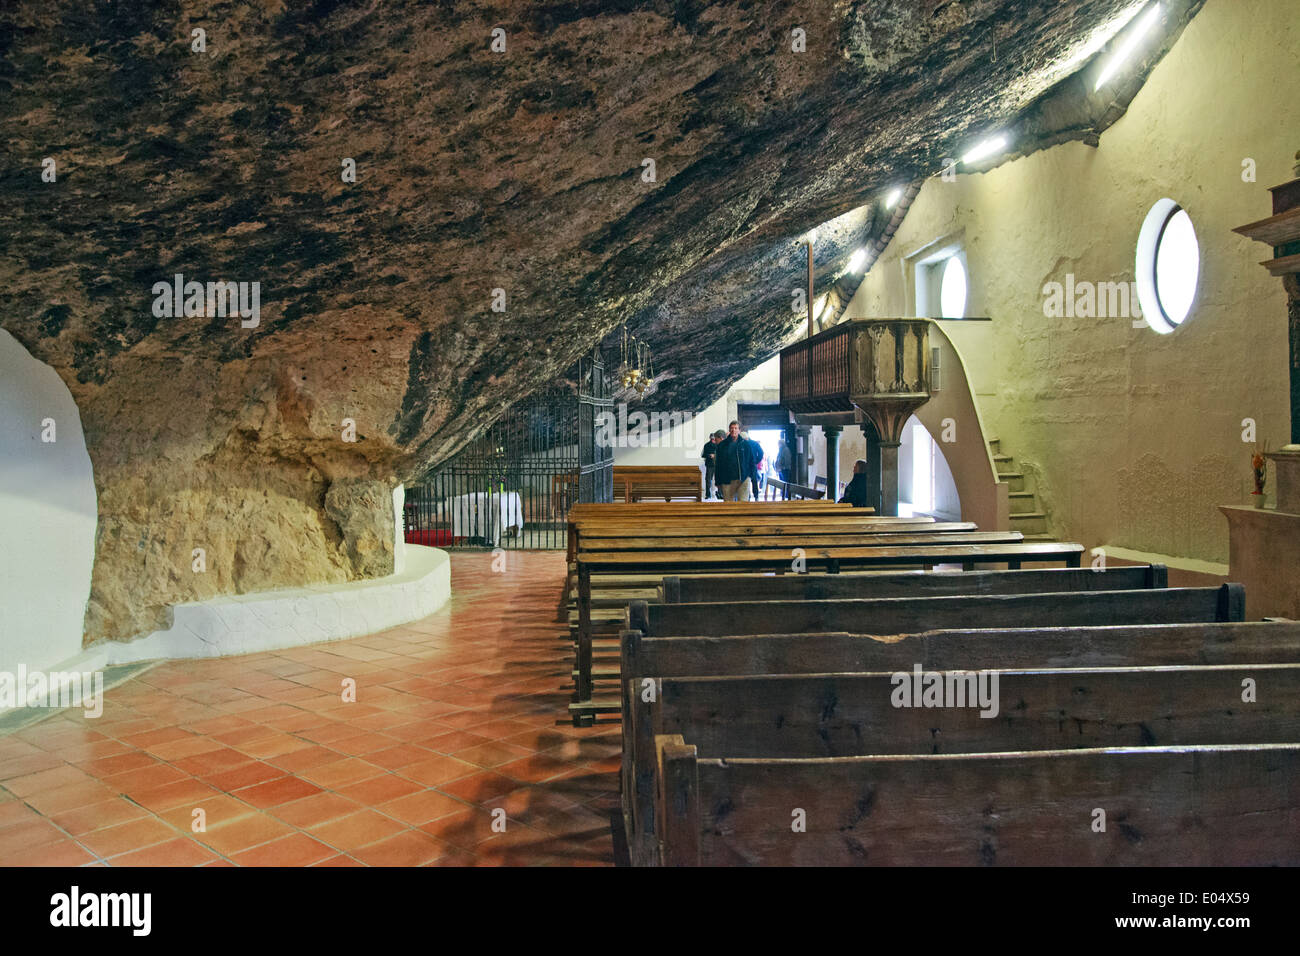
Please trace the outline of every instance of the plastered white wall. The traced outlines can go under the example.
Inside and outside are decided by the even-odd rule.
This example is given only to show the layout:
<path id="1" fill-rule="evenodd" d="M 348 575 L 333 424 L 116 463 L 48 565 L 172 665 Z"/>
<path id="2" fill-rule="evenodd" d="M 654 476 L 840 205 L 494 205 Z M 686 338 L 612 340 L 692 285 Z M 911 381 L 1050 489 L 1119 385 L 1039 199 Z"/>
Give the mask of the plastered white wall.
<path id="1" fill-rule="evenodd" d="M 992 323 L 944 325 L 963 355 L 989 432 L 1031 473 L 1058 533 L 1091 546 L 1102 544 L 1218 562 L 1227 558 L 1227 527 L 1217 505 L 1243 502 L 1250 488 L 1249 446 L 1242 442 L 1243 418 L 1256 420 L 1259 440 L 1284 445 L 1289 428 L 1286 311 L 1282 285 L 1258 264 L 1270 251 L 1230 231 L 1272 212 L 1267 187 L 1290 180 L 1300 126 L 1300 23 L 1294 4 L 1268 0 L 1209 0 L 1097 148 L 1074 142 L 1047 149 L 981 174 L 927 180 L 888 250 L 868 275 L 848 308 L 847 316 L 910 315 L 910 277 L 904 256 L 940 236 L 963 233 L 971 285 L 967 314 L 992 316 Z M 1199 292 L 1185 325 L 1164 337 L 1128 318 L 1045 318 L 1042 287 L 1074 273 L 1076 281 L 1127 282 L 1135 278 L 1134 246 L 1145 215 L 1157 200 L 1168 195 L 1191 215 L 1202 252 Z M 1255 160 L 1257 182 L 1243 182 L 1243 160 Z"/>
<path id="2" fill-rule="evenodd" d="M 649 436 L 655 444 L 645 447 L 615 446 L 614 464 L 632 466 L 702 464 L 701 453 L 709 435 L 716 430 L 726 431 L 730 421 L 736 419 L 738 403 L 777 403 L 779 399 L 779 355 L 760 364 L 735 383 L 721 399 L 688 420 L 682 410 L 656 406 L 652 396 L 646 403 L 646 411 L 679 415 L 682 424 L 668 429 L 665 433 L 654 432 Z"/>
<path id="3" fill-rule="evenodd" d="M 31 669 L 47 668 L 81 652 L 85 609 L 89 596 L 97 520 L 96 493 L 78 410 L 66 386 L 52 368 L 37 361 L 7 332 L 0 329 L 0 537 L 0 670 L 13 671 L 19 663 Z M 41 441 L 46 418 L 54 420 L 54 442 Z"/>

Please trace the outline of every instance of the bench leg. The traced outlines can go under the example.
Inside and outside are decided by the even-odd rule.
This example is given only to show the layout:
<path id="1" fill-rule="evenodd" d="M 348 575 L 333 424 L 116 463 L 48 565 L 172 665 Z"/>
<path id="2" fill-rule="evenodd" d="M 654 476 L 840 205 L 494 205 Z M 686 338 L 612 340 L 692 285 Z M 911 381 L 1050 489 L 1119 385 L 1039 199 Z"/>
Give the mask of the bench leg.
<path id="1" fill-rule="evenodd" d="M 578 564 L 578 601 L 579 623 L 578 632 L 576 689 L 578 702 L 590 701 L 592 697 L 592 638 L 591 615 L 591 571 L 586 565 Z M 594 714 L 574 714 L 574 725 L 583 725 L 593 722 Z"/>

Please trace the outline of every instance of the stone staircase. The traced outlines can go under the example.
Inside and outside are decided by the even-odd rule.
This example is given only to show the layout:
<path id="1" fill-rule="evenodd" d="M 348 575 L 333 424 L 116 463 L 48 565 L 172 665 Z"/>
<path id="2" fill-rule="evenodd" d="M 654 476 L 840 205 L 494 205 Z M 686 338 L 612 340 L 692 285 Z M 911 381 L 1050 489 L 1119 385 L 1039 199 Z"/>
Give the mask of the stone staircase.
<path id="1" fill-rule="evenodd" d="M 1010 520 L 1010 530 L 1022 532 L 1025 540 L 1054 540 L 1045 512 L 1041 508 L 1031 479 L 1019 470 L 1012 456 L 1002 453 L 999 438 L 991 438 L 988 443 L 1000 481 L 1009 484 Z"/>

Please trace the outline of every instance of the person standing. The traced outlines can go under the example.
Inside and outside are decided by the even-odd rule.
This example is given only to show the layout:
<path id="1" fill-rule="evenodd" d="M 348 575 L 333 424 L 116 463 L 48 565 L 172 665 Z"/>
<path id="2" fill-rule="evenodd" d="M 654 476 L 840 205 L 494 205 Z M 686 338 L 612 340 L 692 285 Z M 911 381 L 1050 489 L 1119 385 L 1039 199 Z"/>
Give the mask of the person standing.
<path id="1" fill-rule="evenodd" d="M 750 442 L 739 435 L 739 422 L 731 421 L 727 436 L 717 445 L 715 455 L 715 478 L 725 501 L 750 501 L 751 475 L 756 467 Z"/>
<path id="2" fill-rule="evenodd" d="M 779 442 L 775 466 L 778 477 L 782 483 L 790 483 L 793 460 L 790 448 L 783 437 Z"/>
<path id="3" fill-rule="evenodd" d="M 711 434 L 709 440 L 705 445 L 701 456 L 705 463 L 705 496 L 706 500 L 720 496 L 715 488 L 716 464 L 716 454 L 717 446 L 725 436 L 725 431 L 719 430 Z"/>

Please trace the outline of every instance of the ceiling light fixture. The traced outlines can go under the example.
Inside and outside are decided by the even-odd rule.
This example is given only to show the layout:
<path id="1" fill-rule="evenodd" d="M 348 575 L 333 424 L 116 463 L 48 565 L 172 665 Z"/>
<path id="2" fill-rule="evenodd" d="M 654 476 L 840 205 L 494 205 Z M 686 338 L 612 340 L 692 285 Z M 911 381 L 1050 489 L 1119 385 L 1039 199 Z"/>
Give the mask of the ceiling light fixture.
<path id="1" fill-rule="evenodd" d="M 1008 146 L 1008 140 L 1006 134 L 998 134 L 985 140 L 966 153 L 962 158 L 962 164 L 968 164 L 974 163 L 1003 151 Z"/>
<path id="2" fill-rule="evenodd" d="M 1133 53 L 1142 39 L 1154 25 L 1161 11 L 1161 3 L 1155 3 L 1141 18 L 1137 24 L 1106 63 L 1097 79 L 1094 92 L 1098 91 L 1117 71 Z"/>

